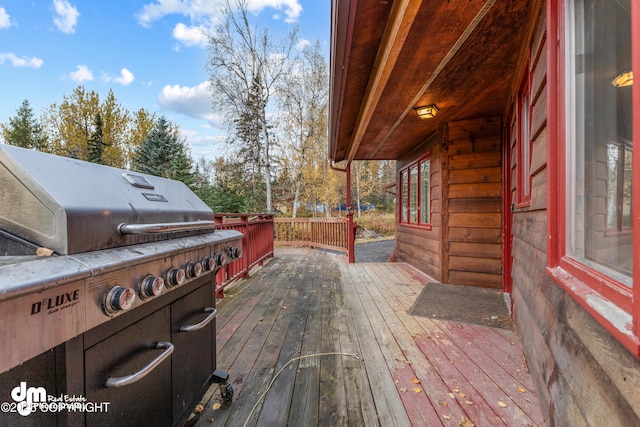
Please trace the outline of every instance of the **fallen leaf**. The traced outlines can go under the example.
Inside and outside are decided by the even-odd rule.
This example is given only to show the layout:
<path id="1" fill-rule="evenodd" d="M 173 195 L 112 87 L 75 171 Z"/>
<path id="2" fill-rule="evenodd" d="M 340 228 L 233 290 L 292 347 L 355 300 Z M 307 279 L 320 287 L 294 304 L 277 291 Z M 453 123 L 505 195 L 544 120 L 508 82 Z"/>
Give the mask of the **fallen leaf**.
<path id="1" fill-rule="evenodd" d="M 286 306 L 282 306 L 279 308 L 283 309 L 286 309 Z"/>
<path id="2" fill-rule="evenodd" d="M 448 402 L 445 401 L 441 401 L 440 404 L 441 406 L 446 407 L 448 406 Z"/>
<path id="3" fill-rule="evenodd" d="M 453 399 L 454 397 L 455 399 L 455 395 L 452 393 L 448 393 L 448 396 Z"/>
<path id="4" fill-rule="evenodd" d="M 394 380 L 394 381 L 397 385 L 399 382 L 399 380 Z"/>
<path id="5" fill-rule="evenodd" d="M 459 393 L 459 395 L 461 398 L 465 398 L 467 396 L 463 393 Z"/>
<path id="6" fill-rule="evenodd" d="M 412 381 L 413 384 L 419 384 L 420 382 L 421 381 L 416 378 L 413 378 Z"/>
<path id="7" fill-rule="evenodd" d="M 413 391 L 417 393 L 420 393 L 422 390 L 419 388 L 415 387 L 414 389 L 413 387 Z"/>
<path id="8" fill-rule="evenodd" d="M 459 421 L 459 425 L 462 427 L 475 427 L 475 425 L 470 419 L 463 415 Z"/>
<path id="9" fill-rule="evenodd" d="M 400 388 L 400 391 L 405 392 L 408 390 L 405 388 Z"/>
<path id="10" fill-rule="evenodd" d="M 453 391 L 456 393 L 459 393 L 460 390 L 459 387 L 456 387 L 456 389 L 455 387 Z"/>
<path id="11" fill-rule="evenodd" d="M 450 416 L 446 415 L 443 415 L 443 418 L 447 420 L 450 420 L 451 419 Z"/>
<path id="12" fill-rule="evenodd" d="M 214 410 L 218 410 L 222 405 L 221 403 L 217 402 L 213 404 L 212 409 Z"/>
<path id="13" fill-rule="evenodd" d="M 520 387 L 518 387 L 517 390 L 518 391 L 521 393 L 526 393 L 526 390 L 524 388 Z"/>
<path id="14" fill-rule="evenodd" d="M 498 406 L 502 408 L 506 408 L 507 406 L 508 405 L 504 402 L 500 400 L 497 403 Z"/>
<path id="15" fill-rule="evenodd" d="M 203 412 L 204 410 L 204 409 L 203 405 L 199 404 L 195 407 L 195 412 L 199 414 Z"/>
<path id="16" fill-rule="evenodd" d="M 469 400 L 467 400 L 464 402 L 468 405 L 472 405 L 475 403 Z"/>

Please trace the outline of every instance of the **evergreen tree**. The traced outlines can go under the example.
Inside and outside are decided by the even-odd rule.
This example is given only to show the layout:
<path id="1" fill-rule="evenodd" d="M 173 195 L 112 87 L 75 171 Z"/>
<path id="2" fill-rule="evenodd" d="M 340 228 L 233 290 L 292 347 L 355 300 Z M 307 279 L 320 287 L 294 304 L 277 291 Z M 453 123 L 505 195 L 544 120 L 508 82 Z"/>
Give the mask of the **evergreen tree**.
<path id="1" fill-rule="evenodd" d="M 92 137 L 87 141 L 88 147 L 88 161 L 94 163 L 105 164 L 103 157 L 104 147 L 109 145 L 104 142 L 103 131 L 103 125 L 101 115 L 100 113 L 96 113 L 94 124 L 94 129 L 92 133 Z"/>
<path id="2" fill-rule="evenodd" d="M 47 140 L 44 134 L 42 127 L 34 116 L 28 100 L 24 100 L 18 109 L 15 117 L 9 119 L 8 125 L 0 124 L 0 128 L 4 140 L 7 144 L 19 146 L 25 148 L 41 150 L 46 149 L 47 144 Z"/>
<path id="3" fill-rule="evenodd" d="M 194 180 L 191 170 L 191 161 L 186 146 L 180 140 L 178 136 L 178 132 L 164 117 L 160 117 L 157 121 L 140 146 L 135 149 L 133 159 L 133 170 L 144 173 L 171 179 L 177 179 L 189 186 L 193 186 Z"/>
<path id="4" fill-rule="evenodd" d="M 247 208 L 247 200 L 245 194 L 247 187 L 242 178 L 244 175 L 241 165 L 237 162 L 227 161 L 222 158 L 218 158 L 213 165 L 215 169 L 215 182 L 206 188 L 205 197 L 200 198 L 217 213 L 239 213 L 250 212 Z"/>
<path id="5" fill-rule="evenodd" d="M 194 174 L 191 172 L 192 168 L 192 161 L 185 144 L 180 143 L 180 144 L 176 146 L 176 151 L 172 160 L 171 165 L 170 178 L 176 180 L 180 181 L 187 185 L 192 191 L 195 187 L 195 181 Z"/>

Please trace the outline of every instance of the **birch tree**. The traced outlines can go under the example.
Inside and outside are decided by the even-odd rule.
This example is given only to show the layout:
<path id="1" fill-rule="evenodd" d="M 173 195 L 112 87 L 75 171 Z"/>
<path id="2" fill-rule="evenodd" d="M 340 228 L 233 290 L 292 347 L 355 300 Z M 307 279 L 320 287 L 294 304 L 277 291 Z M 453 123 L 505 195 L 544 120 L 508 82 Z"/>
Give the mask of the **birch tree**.
<path id="1" fill-rule="evenodd" d="M 267 28 L 260 30 L 255 22 L 251 21 L 247 6 L 247 0 L 226 1 L 223 5 L 220 22 L 208 36 L 209 49 L 208 69 L 213 108 L 224 113 L 227 123 L 235 137 L 229 141 L 241 146 L 240 153 L 246 156 L 245 161 L 256 164 L 256 173 L 263 176 L 266 190 L 266 211 L 273 212 L 271 183 L 272 177 L 272 145 L 274 141 L 269 114 L 277 84 L 289 71 L 289 58 L 297 37 L 297 29 L 292 30 L 281 42 L 275 44 Z"/>
<path id="2" fill-rule="evenodd" d="M 320 42 L 316 41 L 313 46 L 306 46 L 303 50 L 302 55 L 293 62 L 292 72 L 284 76 L 279 87 L 280 126 L 284 136 L 283 142 L 291 160 L 289 166 L 292 177 L 292 187 L 293 199 L 292 215 L 295 219 L 304 181 L 304 167 L 310 160 L 314 146 L 327 146 L 328 84 L 328 68 L 321 50 Z"/>

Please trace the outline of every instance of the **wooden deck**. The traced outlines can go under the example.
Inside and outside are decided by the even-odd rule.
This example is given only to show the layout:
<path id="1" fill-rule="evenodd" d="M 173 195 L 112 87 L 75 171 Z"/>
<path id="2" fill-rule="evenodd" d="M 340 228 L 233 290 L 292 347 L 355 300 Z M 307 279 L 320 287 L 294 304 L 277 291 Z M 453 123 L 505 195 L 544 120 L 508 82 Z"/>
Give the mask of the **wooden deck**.
<path id="1" fill-rule="evenodd" d="M 205 408 L 196 421 L 197 426 L 455 426 L 545 426 L 537 397 L 525 365 L 517 335 L 511 331 L 411 316 L 407 313 L 425 283 L 434 280 L 403 263 L 373 263 L 347 264 L 341 256 L 317 250 L 299 249 L 278 249 L 271 261 L 251 277 L 227 289 L 225 299 L 218 303 L 217 334 L 217 367 L 229 372 L 234 394 L 231 405 L 216 404 L 220 396 L 217 386 L 212 386 L 203 400 Z"/>

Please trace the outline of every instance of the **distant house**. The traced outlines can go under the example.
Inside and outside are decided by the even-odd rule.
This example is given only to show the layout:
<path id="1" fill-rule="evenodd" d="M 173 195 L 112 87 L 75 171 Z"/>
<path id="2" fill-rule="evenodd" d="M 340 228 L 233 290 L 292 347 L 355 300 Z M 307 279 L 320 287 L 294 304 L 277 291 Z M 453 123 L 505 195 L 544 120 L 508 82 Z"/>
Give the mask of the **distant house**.
<path id="1" fill-rule="evenodd" d="M 549 425 L 640 426 L 640 185 L 640 156 L 633 156 L 634 145 L 640 144 L 640 86 L 633 83 L 633 71 L 640 69 L 640 0 L 472 0 L 456 1 L 396 0 L 384 1 L 332 0 L 330 155 L 333 161 L 397 160 L 396 256 L 444 283 L 500 288 L 506 294 Z"/>

